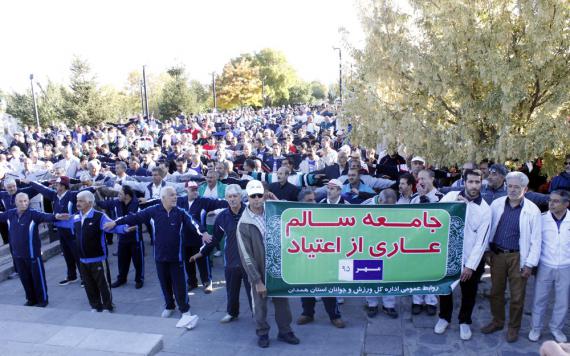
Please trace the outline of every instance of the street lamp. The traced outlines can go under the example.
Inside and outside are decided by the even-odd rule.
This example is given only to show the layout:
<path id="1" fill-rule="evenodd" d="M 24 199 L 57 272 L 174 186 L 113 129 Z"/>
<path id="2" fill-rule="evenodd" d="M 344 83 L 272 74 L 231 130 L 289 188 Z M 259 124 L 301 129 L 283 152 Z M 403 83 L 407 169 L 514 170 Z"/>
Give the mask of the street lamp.
<path id="1" fill-rule="evenodd" d="M 33 78 L 34 78 L 33 74 L 30 74 L 29 78 L 30 80 L 32 97 L 33 101 L 35 116 L 38 130 L 38 134 L 39 133 L 41 129 L 40 127 L 39 116 L 35 94 L 33 82 Z"/>
<path id="2" fill-rule="evenodd" d="M 142 74 L 143 76 L 142 81 L 143 79 L 144 98 L 144 110 L 146 113 L 146 117 L 148 121 L 150 118 L 148 106 L 147 86 L 146 81 L 146 74 L 145 69 L 146 65 L 143 65 L 143 69 Z M 143 118 L 145 116 L 143 111 Z"/>
<path id="3" fill-rule="evenodd" d="M 215 72 L 211 72 L 212 80 L 212 91 L 213 99 L 214 111 L 217 111 L 217 106 L 216 91 L 215 76 Z"/>
<path id="4" fill-rule="evenodd" d="M 341 48 L 335 47 L 333 47 L 333 50 L 338 50 L 339 58 L 339 94 L 340 102 L 342 105 L 342 59 Z"/>

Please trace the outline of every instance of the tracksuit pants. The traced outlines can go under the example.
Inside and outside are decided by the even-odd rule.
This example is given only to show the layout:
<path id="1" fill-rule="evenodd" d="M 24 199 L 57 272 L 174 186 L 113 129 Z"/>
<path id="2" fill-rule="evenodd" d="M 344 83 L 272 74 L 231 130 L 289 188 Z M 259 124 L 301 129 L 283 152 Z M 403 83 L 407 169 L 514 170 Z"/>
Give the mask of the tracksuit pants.
<path id="1" fill-rule="evenodd" d="M 92 309 L 103 310 L 101 309 L 113 310 L 112 297 L 109 278 L 110 275 L 107 261 L 104 262 L 80 263 L 82 277 L 85 285 L 85 289 L 90 305 Z"/>
<path id="2" fill-rule="evenodd" d="M 44 265 L 41 257 L 31 259 L 29 258 L 21 258 L 15 257 L 14 261 L 17 267 L 19 277 L 24 289 L 27 301 L 33 304 L 42 304 L 44 305 L 48 303 L 47 285 L 46 282 Z"/>
<path id="3" fill-rule="evenodd" d="M 251 287 L 246 274 L 242 266 L 236 267 L 225 267 L 225 274 L 227 298 L 227 313 L 232 316 L 237 317 L 239 314 L 239 302 L 241 283 L 243 279 L 244 288 L 245 288 L 248 299 L 249 306 L 252 308 L 251 293 Z"/>
<path id="4" fill-rule="evenodd" d="M 118 270 L 119 272 L 117 280 L 122 282 L 126 282 L 130 266 L 131 260 L 135 269 L 135 282 L 144 282 L 144 244 L 142 240 L 136 241 L 123 241 L 119 238 L 118 247 Z"/>
<path id="5" fill-rule="evenodd" d="M 330 319 L 333 320 L 341 318 L 340 310 L 339 310 L 336 297 L 322 297 L 322 301 L 326 311 Z M 302 315 L 310 317 L 314 317 L 316 300 L 314 297 L 301 297 L 303 311 Z"/>
<path id="6" fill-rule="evenodd" d="M 459 285 L 461 289 L 461 305 L 458 317 L 460 324 L 472 324 L 471 316 L 475 305 L 478 286 L 481 277 L 484 272 L 485 264 L 485 260 L 482 259 L 476 270 L 475 270 L 470 279 L 464 282 L 460 282 Z M 441 295 L 439 300 L 440 302 L 440 310 L 439 317 L 449 322 L 451 322 L 453 307 L 453 294 Z"/>
<path id="7" fill-rule="evenodd" d="M 77 278 L 77 271 L 81 271 L 79 261 L 78 251 L 77 249 L 76 240 L 71 230 L 69 229 L 58 227 L 58 234 L 60 241 L 60 245 L 63 253 L 67 268 L 67 280 L 73 280 Z"/>
<path id="8" fill-rule="evenodd" d="M 196 277 L 196 268 L 198 270 L 202 284 L 205 286 L 210 283 L 212 279 L 210 266 L 209 261 L 209 256 L 203 256 L 194 262 L 190 262 L 189 258 L 196 253 L 200 252 L 200 246 L 185 246 L 185 257 L 184 262 L 187 275 L 187 282 L 188 286 L 196 287 L 198 285 L 198 281 Z"/>
<path id="9" fill-rule="evenodd" d="M 187 291 L 185 281 L 185 276 L 184 263 L 180 261 L 171 262 L 169 261 L 156 261 L 157 273 L 165 301 L 165 309 L 171 310 L 175 309 L 175 300 L 181 313 L 185 313 L 190 309 L 189 305 Z"/>

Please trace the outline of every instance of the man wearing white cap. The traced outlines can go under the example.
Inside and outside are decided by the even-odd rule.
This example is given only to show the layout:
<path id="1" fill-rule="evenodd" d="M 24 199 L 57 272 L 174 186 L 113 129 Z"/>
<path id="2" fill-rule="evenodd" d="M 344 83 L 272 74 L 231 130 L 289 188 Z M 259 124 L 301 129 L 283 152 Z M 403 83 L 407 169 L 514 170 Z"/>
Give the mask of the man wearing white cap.
<path id="1" fill-rule="evenodd" d="M 252 288 L 253 304 L 254 315 L 256 320 L 256 333 L 259 337 L 258 346 L 266 349 L 269 345 L 269 339 L 268 335 L 270 327 L 267 321 L 267 291 L 264 278 L 265 274 L 265 252 L 264 237 L 266 230 L 264 215 L 264 197 L 265 193 L 262 182 L 253 180 L 247 183 L 246 190 L 249 200 L 249 205 L 244 211 L 238 224 L 237 233 L 238 248 L 243 267 L 246 272 Z M 279 330 L 278 339 L 291 344 L 298 344 L 299 340 L 294 334 L 291 328 L 292 316 L 287 298 L 272 298 L 275 309 L 275 318 Z"/>

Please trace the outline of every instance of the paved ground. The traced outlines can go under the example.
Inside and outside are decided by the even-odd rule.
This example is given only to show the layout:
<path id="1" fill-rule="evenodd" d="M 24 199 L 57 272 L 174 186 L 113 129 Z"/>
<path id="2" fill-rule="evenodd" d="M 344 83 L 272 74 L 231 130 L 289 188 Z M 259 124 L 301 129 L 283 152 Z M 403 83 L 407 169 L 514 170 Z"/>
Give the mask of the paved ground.
<path id="1" fill-rule="evenodd" d="M 135 290 L 132 273 L 127 285 L 113 290 L 114 302 L 117 308 L 115 314 L 91 314 L 84 290 L 77 284 L 60 287 L 56 283 L 65 276 L 63 257 L 57 256 L 46 262 L 46 271 L 50 304 L 45 310 L 40 311 L 35 308 L 8 308 L 8 305 L 22 305 L 25 300 L 19 280 L 10 280 L 0 283 L 0 307 L 5 304 L 8 311 L 0 313 L 0 325 L 5 321 L 10 323 L 27 322 L 31 330 L 43 324 L 65 328 L 67 335 L 86 333 L 85 329 L 105 330 L 162 335 L 163 345 L 159 355 L 197 355 L 206 352 L 216 355 L 255 355 L 259 354 L 284 355 L 296 354 L 311 355 L 457 355 L 537 355 L 539 343 L 531 343 L 525 338 L 529 331 L 530 315 L 525 313 L 519 341 L 512 344 L 506 343 L 503 332 L 483 336 L 478 329 L 490 320 L 489 303 L 485 298 L 479 296 L 473 318 L 473 339 L 466 342 L 459 340 L 458 324 L 454 321 L 445 335 L 435 335 L 432 330 L 437 318 L 424 315 L 411 317 L 409 297 L 400 298 L 397 308 L 401 316 L 394 320 L 382 314 L 372 319 L 366 317 L 363 298 L 347 298 L 341 310 L 348 327 L 336 330 L 330 323 L 321 304 L 317 303 L 317 315 L 314 323 L 302 326 L 293 325 L 295 333 L 301 340 L 301 345 L 293 346 L 277 341 L 275 327 L 270 331 L 271 345 L 267 351 L 257 348 L 253 320 L 243 290 L 241 300 L 241 315 L 237 321 L 224 325 L 218 322 L 225 313 L 225 291 L 221 258 L 214 258 L 214 293 L 206 295 L 199 289 L 190 294 L 191 310 L 201 318 L 196 329 L 189 331 L 173 327 L 179 316 L 176 312 L 171 319 L 166 320 L 159 318 L 163 305 L 154 265 L 150 258 L 146 259 L 146 282 L 142 290 Z M 74 354 L 63 349 L 57 350 L 44 345 L 31 347 L 35 343 L 47 343 L 44 339 L 22 338 L 21 333 L 14 337 L 9 333 L 0 338 L 0 351 L 1 355 L 38 354 Z M 294 320 L 301 314 L 300 299 L 291 299 Z M 116 256 L 110 260 L 113 279 L 116 275 Z M 484 279 L 480 289 L 488 289 L 488 279 Z M 530 292 L 533 288 L 528 288 L 527 311 L 531 297 Z M 570 324 L 566 323 L 565 334 L 570 335 Z M 552 338 L 546 331 L 541 341 Z M 22 330 L 22 324 L 9 324 Z M 151 257 L 149 245 L 146 254 Z M 271 315 L 271 326 L 275 325 Z"/>

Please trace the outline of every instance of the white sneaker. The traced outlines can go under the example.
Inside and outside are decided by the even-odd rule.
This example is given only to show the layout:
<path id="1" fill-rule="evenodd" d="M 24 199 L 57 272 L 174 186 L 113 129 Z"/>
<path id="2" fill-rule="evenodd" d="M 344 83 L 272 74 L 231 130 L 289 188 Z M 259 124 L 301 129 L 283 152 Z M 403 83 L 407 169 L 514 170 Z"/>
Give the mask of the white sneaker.
<path id="1" fill-rule="evenodd" d="M 533 342 L 537 342 L 540 339 L 541 333 L 540 329 L 538 329 L 532 328 L 529 333 L 528 338 L 529 340 Z"/>
<path id="2" fill-rule="evenodd" d="M 192 315 L 189 310 L 188 312 L 182 314 L 182 316 L 178 322 L 177 321 L 176 327 L 179 328 L 185 327 L 189 329 L 191 329 L 195 327 L 198 321 L 198 319 L 197 315 Z"/>
<path id="3" fill-rule="evenodd" d="M 447 328 L 449 324 L 450 323 L 445 320 L 440 318 L 434 328 L 434 332 L 437 334 L 443 334 Z"/>
<path id="4" fill-rule="evenodd" d="M 562 331 L 558 330 L 551 330 L 551 332 L 554 337 L 556 342 L 561 343 L 565 343 L 567 342 L 567 338 L 565 334 Z"/>
<path id="5" fill-rule="evenodd" d="M 92 308 L 91 311 L 93 313 L 98 312 L 98 310 L 94 308 Z"/>
<path id="6" fill-rule="evenodd" d="M 337 297 L 337 303 L 340 304 L 344 304 L 345 300 L 344 297 Z"/>
<path id="7" fill-rule="evenodd" d="M 463 340 L 468 340 L 472 337 L 472 333 L 469 324 L 465 324 L 463 323 L 461 324 L 460 325 L 460 338 Z"/>
<path id="8" fill-rule="evenodd" d="M 163 311 L 161 315 L 162 318 L 168 318 L 172 315 L 173 311 L 172 309 L 167 309 L 163 310 Z"/>
<path id="9" fill-rule="evenodd" d="M 235 317 L 229 314 L 226 314 L 220 321 L 220 323 L 228 323 L 238 318 L 236 317 Z"/>
<path id="10" fill-rule="evenodd" d="M 223 253 L 219 250 L 218 250 L 212 254 L 216 257 L 220 257 L 222 254 Z"/>

